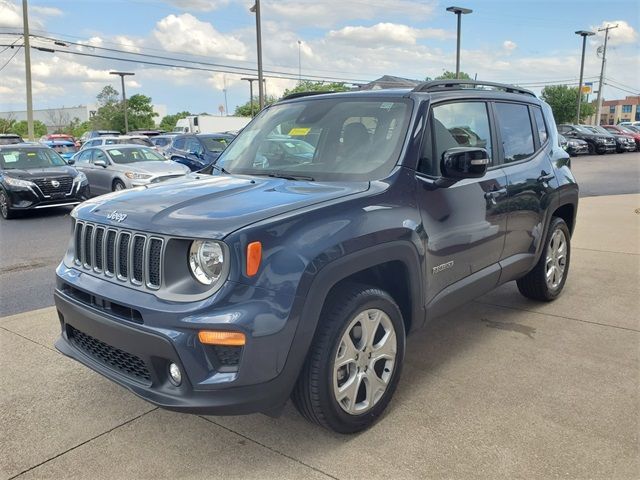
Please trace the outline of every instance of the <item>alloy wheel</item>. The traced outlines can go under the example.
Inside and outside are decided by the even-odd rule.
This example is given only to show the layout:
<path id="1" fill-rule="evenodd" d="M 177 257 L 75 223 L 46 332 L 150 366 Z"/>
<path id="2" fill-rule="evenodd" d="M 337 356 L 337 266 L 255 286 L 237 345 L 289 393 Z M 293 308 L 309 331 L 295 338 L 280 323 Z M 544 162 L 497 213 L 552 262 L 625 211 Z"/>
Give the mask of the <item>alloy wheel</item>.
<path id="1" fill-rule="evenodd" d="M 8 202 L 6 196 L 4 192 L 0 192 L 0 211 L 3 217 L 7 219 L 8 213 Z"/>
<path id="2" fill-rule="evenodd" d="M 562 281 L 565 271 L 567 255 L 567 240 L 563 231 L 557 228 L 549 241 L 547 251 L 545 272 L 547 285 L 552 290 L 557 288 Z"/>
<path id="3" fill-rule="evenodd" d="M 392 376 L 396 361 L 397 349 L 397 341 L 395 329 L 388 315 L 380 309 L 368 309 L 357 314 L 349 324 L 340 341 L 334 362 L 332 384 L 335 399 L 343 410 L 350 415 L 360 415 L 372 409 L 383 396 L 387 389 Z"/>

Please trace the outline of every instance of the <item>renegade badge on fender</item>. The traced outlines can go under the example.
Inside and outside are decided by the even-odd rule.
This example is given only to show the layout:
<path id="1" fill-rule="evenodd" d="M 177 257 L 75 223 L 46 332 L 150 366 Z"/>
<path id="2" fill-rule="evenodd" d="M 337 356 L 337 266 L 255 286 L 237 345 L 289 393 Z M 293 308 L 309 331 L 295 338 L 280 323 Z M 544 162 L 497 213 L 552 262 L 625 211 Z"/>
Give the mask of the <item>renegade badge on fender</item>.
<path id="1" fill-rule="evenodd" d="M 377 420 L 390 402 L 402 372 L 406 335 L 431 319 L 514 279 L 523 295 L 544 302 L 559 296 L 567 279 L 579 191 L 570 169 L 570 157 L 560 146 L 550 107 L 530 92 L 511 85 L 449 80 L 424 83 L 413 90 L 382 90 L 319 95 L 295 94 L 263 110 L 239 135 L 213 165 L 198 174 L 87 201 L 73 210 L 73 233 L 67 253 L 58 268 L 55 298 L 62 330 L 56 348 L 156 405 L 179 411 L 209 414 L 278 413 L 290 396 L 305 418 L 343 434 L 363 430 Z"/>

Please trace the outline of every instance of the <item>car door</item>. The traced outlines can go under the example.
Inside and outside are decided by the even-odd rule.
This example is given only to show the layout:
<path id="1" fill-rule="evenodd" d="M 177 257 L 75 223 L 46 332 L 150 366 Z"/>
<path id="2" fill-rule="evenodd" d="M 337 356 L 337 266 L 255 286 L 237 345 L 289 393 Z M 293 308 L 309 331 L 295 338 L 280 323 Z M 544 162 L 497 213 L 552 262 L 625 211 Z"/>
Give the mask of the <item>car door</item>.
<path id="1" fill-rule="evenodd" d="M 98 191 L 96 189 L 96 178 L 94 165 L 93 165 L 91 160 L 95 149 L 87 148 L 87 149 L 80 151 L 76 157 L 74 167 L 78 170 L 84 173 L 87 177 L 89 183 L 90 189 L 91 194 L 98 194 Z"/>
<path id="2" fill-rule="evenodd" d="M 495 102 L 494 107 L 503 168 L 507 176 L 507 187 L 509 198 L 509 211 L 503 258 L 505 276 L 514 276 L 530 269 L 533 265 L 536 253 L 540 250 L 543 240 L 546 220 L 545 213 L 549 198 L 557 183 L 549 155 L 552 148 L 560 148 L 551 144 L 541 108 L 539 106 L 513 102 Z"/>
<path id="3" fill-rule="evenodd" d="M 204 149 L 196 137 L 188 137 L 185 144 L 186 156 L 188 160 L 188 166 L 193 170 L 198 170 L 204 166 L 203 155 L 204 157 Z"/>
<path id="4" fill-rule="evenodd" d="M 489 292 L 496 284 L 499 277 L 499 261 L 503 252 L 507 212 L 506 176 L 496 159 L 495 128 L 493 124 L 490 107 L 486 102 L 469 100 L 436 104 L 432 107 L 418 165 L 417 180 L 417 200 L 421 213 L 425 234 L 427 303 L 442 293 L 438 300 L 450 294 L 444 289 L 462 291 L 466 285 L 474 289 L 474 294 L 479 294 L 477 287 Z M 486 149 L 490 162 L 487 173 L 481 178 L 461 180 L 446 188 L 436 187 L 434 183 L 440 174 L 440 162 L 445 151 L 457 147 L 477 147 Z"/>
<path id="5" fill-rule="evenodd" d="M 114 173 L 110 167 L 112 163 L 105 152 L 99 149 L 94 149 L 94 152 L 92 156 L 93 172 L 95 180 L 96 190 L 96 194 L 104 194 L 112 191 L 112 182 L 114 177 Z M 105 161 L 106 167 L 94 164 L 98 161 Z"/>

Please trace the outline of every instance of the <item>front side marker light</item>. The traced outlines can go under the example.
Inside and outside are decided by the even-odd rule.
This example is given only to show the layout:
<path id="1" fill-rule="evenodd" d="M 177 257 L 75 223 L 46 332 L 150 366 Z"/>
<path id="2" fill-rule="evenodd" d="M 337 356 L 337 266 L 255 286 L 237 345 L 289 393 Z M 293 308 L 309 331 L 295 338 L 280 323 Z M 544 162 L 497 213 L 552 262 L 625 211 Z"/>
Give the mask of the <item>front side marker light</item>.
<path id="1" fill-rule="evenodd" d="M 247 247 L 246 272 L 247 276 L 253 276 L 257 274 L 261 262 L 261 258 L 262 250 L 261 242 L 250 242 Z"/>
<path id="2" fill-rule="evenodd" d="M 244 346 L 246 339 L 244 333 L 239 332 L 221 331 L 215 331 L 203 330 L 198 333 L 199 339 L 202 344 L 212 345 L 233 346 Z"/>

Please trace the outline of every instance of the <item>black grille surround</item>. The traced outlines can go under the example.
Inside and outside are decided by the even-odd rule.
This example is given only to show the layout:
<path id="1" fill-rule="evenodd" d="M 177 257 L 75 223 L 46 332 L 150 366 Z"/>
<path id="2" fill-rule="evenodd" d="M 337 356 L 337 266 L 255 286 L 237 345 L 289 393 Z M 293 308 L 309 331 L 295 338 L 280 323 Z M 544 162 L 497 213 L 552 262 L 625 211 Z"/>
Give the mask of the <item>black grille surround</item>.
<path id="1" fill-rule="evenodd" d="M 134 355 L 107 344 L 67 324 L 66 329 L 68 339 L 75 347 L 96 361 L 108 367 L 149 386 L 151 385 L 151 378 L 149 370 L 143 360 Z"/>
<path id="2" fill-rule="evenodd" d="M 159 290 L 162 285 L 163 275 L 163 260 L 165 239 L 155 235 L 83 221 L 76 221 L 74 235 L 74 262 L 76 267 L 104 277 L 115 279 L 143 289 Z"/>
<path id="3" fill-rule="evenodd" d="M 71 195 L 73 188 L 73 177 L 67 176 L 63 177 L 47 178 L 33 180 L 45 198 L 57 197 Z"/>

